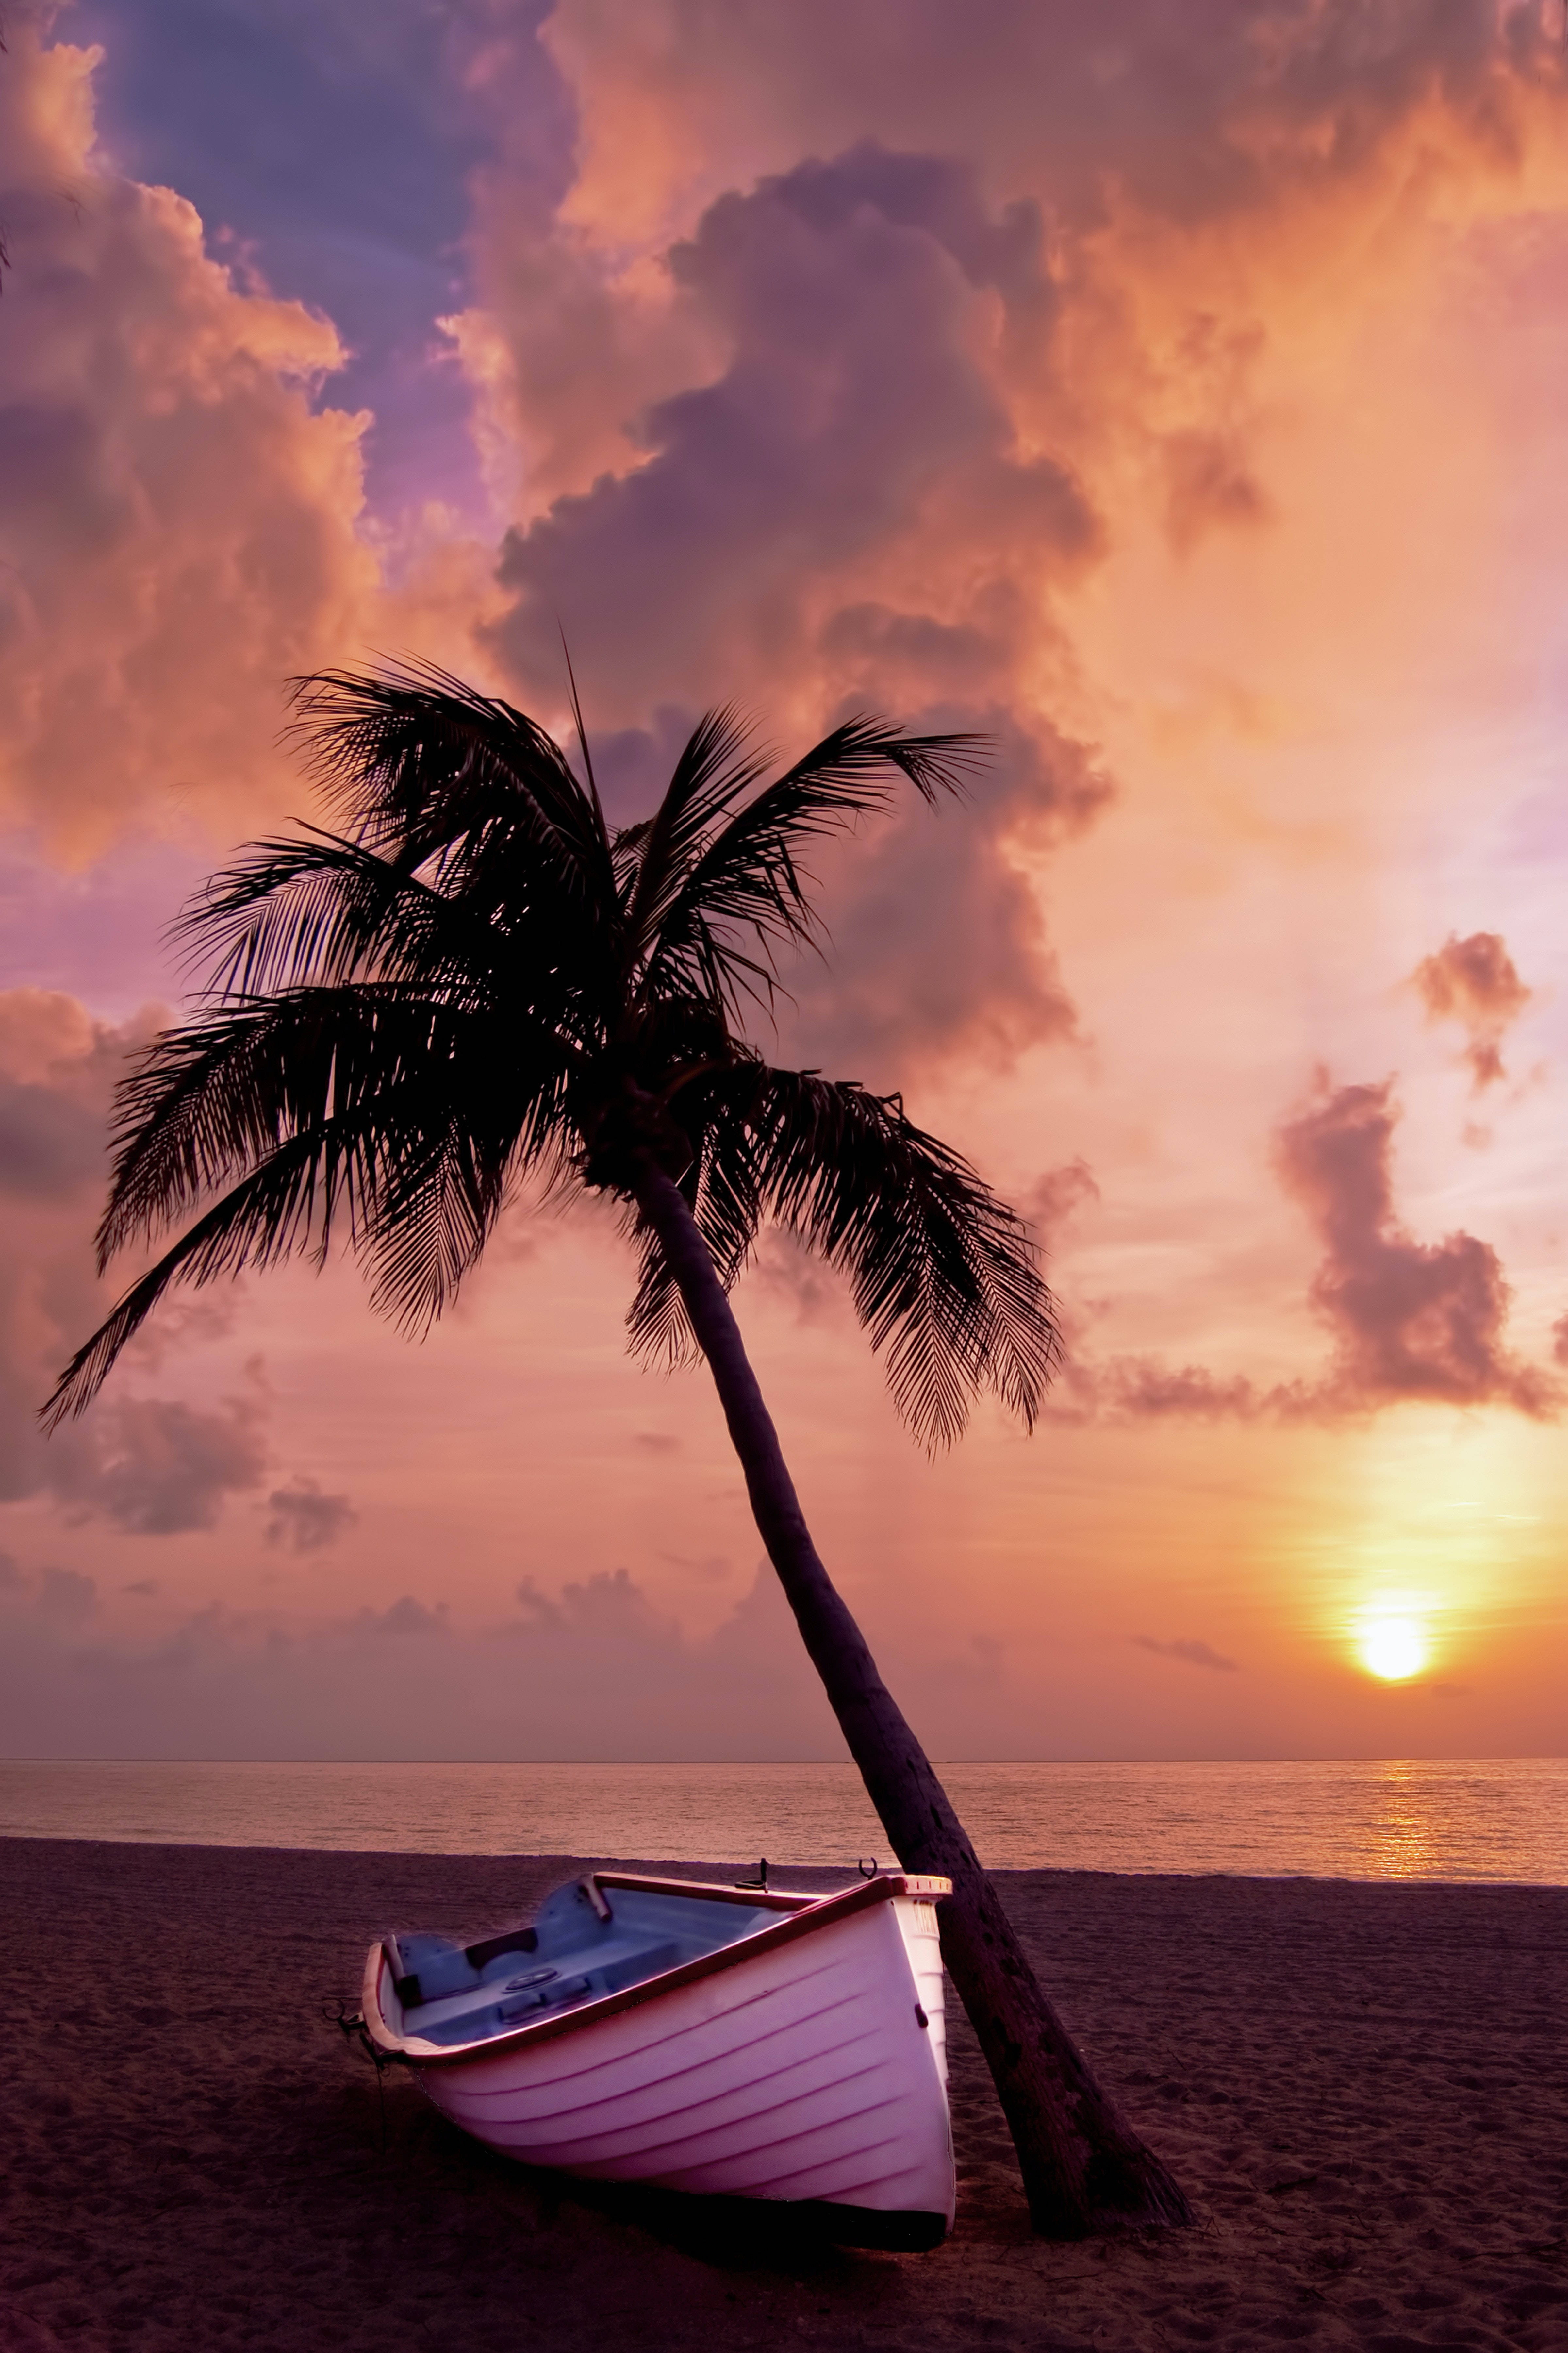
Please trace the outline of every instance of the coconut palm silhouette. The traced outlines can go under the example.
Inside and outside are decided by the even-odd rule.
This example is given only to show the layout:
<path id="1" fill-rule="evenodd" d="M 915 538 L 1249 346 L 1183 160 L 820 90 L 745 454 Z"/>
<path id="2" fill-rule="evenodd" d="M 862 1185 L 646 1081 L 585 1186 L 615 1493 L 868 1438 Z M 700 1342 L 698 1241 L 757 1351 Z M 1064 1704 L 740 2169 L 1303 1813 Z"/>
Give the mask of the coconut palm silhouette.
<path id="1" fill-rule="evenodd" d="M 904 1867 L 952 1876 L 955 1894 L 941 1909 L 943 1957 L 979 2035 L 1012 2130 L 1035 2225 L 1054 2236 L 1188 2216 L 1184 2194 L 1094 2081 L 1038 1984 L 946 1795 L 817 1555 L 728 1299 L 764 1220 L 783 1227 L 843 1272 L 904 1419 L 928 1447 L 952 1442 L 982 1388 L 1032 1424 L 1058 1347 L 1052 1309 L 1026 1229 L 962 1158 L 910 1122 L 899 1097 L 768 1063 L 742 1034 L 743 1017 L 773 998 L 778 955 L 818 930 L 800 859 L 814 842 L 889 806 L 905 782 L 930 801 L 961 788 L 984 746 L 973 736 L 902 734 L 878 718 L 852 717 L 774 776 L 731 712 L 710 712 L 690 736 L 654 815 L 620 830 L 607 826 L 578 712 L 583 776 L 533 720 L 435 669 L 406 665 L 369 674 L 321 672 L 296 687 L 297 729 L 342 828 L 261 842 L 208 884 L 177 927 L 208 972 L 203 1009 L 158 1039 L 121 1089 L 100 1260 L 191 1221 L 73 1358 L 44 1412 L 51 1425 L 87 1406 L 124 1345 L 168 1289 L 346 1245 L 367 1264 L 374 1304 L 417 1333 L 452 1300 L 509 1201 L 584 1187 L 618 1202 L 642 1255 L 629 1336 L 643 1354 L 708 1361 L 763 1541 L 871 1799 Z"/>

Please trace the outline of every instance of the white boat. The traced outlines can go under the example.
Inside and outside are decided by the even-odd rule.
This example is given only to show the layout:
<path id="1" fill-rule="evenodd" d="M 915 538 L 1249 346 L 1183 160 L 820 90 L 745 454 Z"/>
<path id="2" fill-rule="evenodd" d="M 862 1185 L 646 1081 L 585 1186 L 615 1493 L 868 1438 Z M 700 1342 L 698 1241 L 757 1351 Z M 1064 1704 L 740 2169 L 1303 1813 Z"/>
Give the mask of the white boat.
<path id="1" fill-rule="evenodd" d="M 935 1904 L 952 1892 L 950 1880 L 882 1871 L 826 1897 L 598 1871 L 552 1894 L 531 1926 L 468 1946 L 431 1935 L 389 1936 L 369 1952 L 363 1989 L 363 2026 L 378 2052 L 406 2063 L 433 2103 L 452 2121 L 508 2157 L 597 2179 L 791 2203 L 846 2242 L 910 2249 L 937 2245 L 952 2224 L 954 2176 L 947 2099 L 943 1992 Z"/>

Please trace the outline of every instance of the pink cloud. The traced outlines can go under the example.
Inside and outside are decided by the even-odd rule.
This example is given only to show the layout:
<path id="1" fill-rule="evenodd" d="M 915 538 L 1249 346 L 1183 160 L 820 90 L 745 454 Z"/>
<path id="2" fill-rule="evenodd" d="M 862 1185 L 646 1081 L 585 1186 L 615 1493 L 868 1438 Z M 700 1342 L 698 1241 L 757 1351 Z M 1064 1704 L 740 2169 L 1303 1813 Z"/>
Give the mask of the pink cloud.
<path id="1" fill-rule="evenodd" d="M 1552 1412 L 1561 1399 L 1556 1383 L 1510 1355 L 1502 1340 L 1510 1293 L 1495 1250 L 1472 1235 L 1457 1230 L 1433 1245 L 1416 1241 L 1397 1219 L 1392 1192 L 1392 1144 L 1396 1116 L 1390 1082 L 1331 1089 L 1279 1132 L 1279 1163 L 1283 1181 L 1306 1210 L 1326 1250 L 1310 1294 L 1336 1340 L 1336 1361 L 1326 1394 L 1350 1410 L 1412 1398 L 1458 1404 L 1502 1403 L 1536 1418 Z"/>
<path id="2" fill-rule="evenodd" d="M 265 1529 L 266 1540 L 269 1546 L 285 1547 L 297 1555 L 314 1553 L 333 1545 L 354 1523 L 357 1517 L 346 1495 L 323 1492 L 315 1478 L 301 1477 L 289 1485 L 274 1490 L 266 1500 L 268 1515 Z"/>
<path id="3" fill-rule="evenodd" d="M 1532 992 L 1522 983 L 1500 934 L 1479 932 L 1462 940 L 1451 934 L 1441 949 L 1423 960 L 1411 977 L 1432 1022 L 1452 1020 L 1467 1030 L 1468 1041 L 1463 1055 L 1472 1072 L 1473 1092 L 1479 1092 L 1506 1076 L 1500 1051 L 1502 1038 L 1530 1000 Z"/>
<path id="4" fill-rule="evenodd" d="M 1152 1356 L 1068 1356 L 1049 1414 L 1059 1420 L 1337 1421 L 1403 1402 L 1507 1406 L 1532 1419 L 1553 1419 L 1563 1399 L 1561 1383 L 1510 1352 L 1503 1338 L 1511 1293 L 1493 1247 L 1463 1230 L 1427 1245 L 1413 1238 L 1398 1218 L 1393 1195 L 1392 1145 L 1397 1116 L 1392 1082 L 1331 1088 L 1324 1078 L 1317 1100 L 1278 1131 L 1277 1165 L 1285 1187 L 1307 1212 L 1323 1251 L 1308 1295 L 1336 1343 L 1333 1360 L 1325 1375 L 1265 1385 L 1242 1373 L 1218 1374 L 1197 1362 L 1173 1366 Z M 1558 1363 L 1568 1362 L 1567 1316 L 1556 1329 Z"/>

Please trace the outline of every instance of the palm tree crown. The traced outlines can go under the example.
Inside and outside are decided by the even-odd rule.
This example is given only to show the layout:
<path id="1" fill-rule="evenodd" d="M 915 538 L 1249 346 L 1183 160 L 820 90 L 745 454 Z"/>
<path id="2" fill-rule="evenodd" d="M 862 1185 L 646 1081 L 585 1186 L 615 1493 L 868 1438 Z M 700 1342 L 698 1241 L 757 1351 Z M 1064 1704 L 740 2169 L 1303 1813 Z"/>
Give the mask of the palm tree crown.
<path id="1" fill-rule="evenodd" d="M 962 1159 L 910 1121 L 900 1098 L 769 1064 L 740 1031 L 745 1010 L 772 1001 L 778 953 L 816 930 L 801 858 L 813 842 L 889 805 L 901 775 L 929 801 L 961 787 L 982 749 L 973 736 L 904 736 L 876 717 L 851 717 L 772 779 L 732 711 L 710 712 L 692 733 L 654 816 L 618 831 L 606 825 L 579 719 L 584 778 L 533 720 L 431 668 L 404 667 L 366 675 L 331 671 L 300 682 L 297 726 L 343 829 L 262 841 L 200 893 L 177 927 L 207 981 L 198 1018 L 163 1035 L 120 1092 L 110 1198 L 99 1236 L 100 1267 L 123 1247 L 194 1219 L 73 1358 L 44 1411 L 51 1423 L 89 1403 L 123 1346 L 168 1288 L 348 1243 L 368 1264 L 374 1303 L 417 1332 L 451 1300 L 510 1198 L 580 1181 L 622 1200 L 644 1255 L 628 1323 L 635 1347 L 679 1358 L 692 1345 L 681 1293 L 635 1200 L 638 1169 L 651 1160 L 679 1186 L 727 1290 L 742 1269 L 763 1220 L 780 1223 L 844 1271 L 901 1413 L 927 1446 L 952 1441 L 983 1385 L 1030 1424 L 1058 1349 L 1051 1308 L 1026 1229 Z"/>

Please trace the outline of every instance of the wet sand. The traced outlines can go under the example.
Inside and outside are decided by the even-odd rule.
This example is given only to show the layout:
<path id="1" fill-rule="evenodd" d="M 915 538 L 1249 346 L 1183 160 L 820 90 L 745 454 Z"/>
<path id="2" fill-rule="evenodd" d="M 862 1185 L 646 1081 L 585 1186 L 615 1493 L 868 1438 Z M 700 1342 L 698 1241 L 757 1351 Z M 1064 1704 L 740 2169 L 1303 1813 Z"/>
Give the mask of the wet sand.
<path id="1" fill-rule="evenodd" d="M 484 1931 L 516 1919 L 584 1860 L 419 1857 L 0 1840 L 0 1981 L 7 2062 L 0 2079 L 0 2353 L 198 2353 L 246 2346 L 283 2353 L 666 2353 L 788 2345 L 928 2353 L 975 2347 L 1157 2353 L 1173 2347 L 1471 2348 L 1563 2353 L 1568 2329 L 1568 1890 L 1025 1873 L 999 1874 L 1006 1902 L 1071 2025 L 1140 2127 L 1177 2169 L 1200 2211 L 1195 2231 L 1056 2247 L 1030 2236 L 1002 2119 L 963 2015 L 952 2020 L 959 2225 L 944 2249 L 910 2257 L 801 2245 L 759 2210 L 755 2233 L 713 2228 L 700 2205 L 593 2189 L 510 2166 L 448 2128 L 400 2072 L 384 2078 L 384 2147 L 376 2075 L 322 2013 L 355 2005 L 364 1947 L 393 1925 Z"/>

